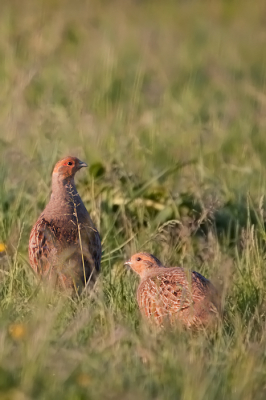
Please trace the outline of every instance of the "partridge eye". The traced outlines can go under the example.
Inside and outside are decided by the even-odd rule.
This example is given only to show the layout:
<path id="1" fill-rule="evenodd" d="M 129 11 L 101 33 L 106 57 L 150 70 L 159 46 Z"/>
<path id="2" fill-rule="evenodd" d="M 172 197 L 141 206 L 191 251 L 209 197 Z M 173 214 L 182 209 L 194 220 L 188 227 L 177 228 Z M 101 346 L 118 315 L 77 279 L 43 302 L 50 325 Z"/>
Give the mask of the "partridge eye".
<path id="1" fill-rule="evenodd" d="M 71 166 L 73 163 L 72 162 L 68 162 L 67 165 Z"/>
<path id="2" fill-rule="evenodd" d="M 142 258 L 138 257 L 137 256 L 136 261 L 141 261 L 141 259 Z"/>

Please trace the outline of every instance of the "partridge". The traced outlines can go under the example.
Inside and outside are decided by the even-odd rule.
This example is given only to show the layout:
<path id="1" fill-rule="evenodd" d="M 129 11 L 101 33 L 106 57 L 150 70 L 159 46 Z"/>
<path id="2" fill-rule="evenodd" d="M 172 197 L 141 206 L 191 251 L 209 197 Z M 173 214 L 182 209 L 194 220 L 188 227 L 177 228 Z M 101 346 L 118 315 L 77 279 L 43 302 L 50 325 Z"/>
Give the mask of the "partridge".
<path id="1" fill-rule="evenodd" d="M 215 288 L 210 281 L 200 274 L 194 271 L 186 270 L 180 267 L 174 267 L 166 268 L 162 264 L 156 257 L 148 253 L 142 252 L 132 256 L 125 264 L 130 266 L 140 277 L 141 280 L 137 290 L 137 299 L 139 307 L 143 315 L 154 321 L 158 325 L 163 326 L 166 321 L 171 324 L 178 322 L 187 328 L 196 329 L 207 326 L 219 316 L 220 310 L 220 302 L 218 294 Z"/>
<path id="2" fill-rule="evenodd" d="M 74 289 L 80 292 L 83 287 L 94 282 L 98 272 L 100 271 L 101 253 L 101 242 L 99 234 L 92 221 L 89 214 L 82 201 L 77 191 L 74 181 L 75 174 L 83 167 L 87 167 L 87 164 L 74 157 L 69 156 L 61 160 L 55 165 L 52 176 L 52 191 L 50 200 L 34 225 L 31 231 L 29 242 L 29 258 L 31 266 L 35 272 L 42 277 L 52 281 L 60 288 Z"/>

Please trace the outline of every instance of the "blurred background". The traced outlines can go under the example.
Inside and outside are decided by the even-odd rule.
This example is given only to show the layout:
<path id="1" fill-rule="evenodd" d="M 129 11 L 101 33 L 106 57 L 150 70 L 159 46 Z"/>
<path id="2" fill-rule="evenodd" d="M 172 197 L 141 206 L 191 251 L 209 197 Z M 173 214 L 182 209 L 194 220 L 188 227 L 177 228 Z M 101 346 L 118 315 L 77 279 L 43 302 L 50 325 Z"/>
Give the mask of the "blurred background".
<path id="1" fill-rule="evenodd" d="M 27 169 L 24 163 L 50 165 L 60 156 L 70 153 L 79 153 L 90 162 L 103 160 L 123 162 L 132 170 L 150 165 L 157 169 L 181 159 L 188 159 L 196 154 L 215 154 L 213 162 L 217 168 L 237 169 L 259 168 L 264 157 L 265 101 L 265 1 L 256 0 L 256 7 L 248 1 L 159 1 L 75 1 L 62 0 L 50 1 L 11 1 L 1 3 L 0 28 L 0 58 L 1 100 L 0 117 L 2 159 L 7 156 L 20 160 L 22 172 Z"/>
<path id="2" fill-rule="evenodd" d="M 130 400 L 135 398 L 160 399 L 265 399 L 265 320 L 266 310 L 265 241 L 266 91 L 266 2 L 262 0 L 174 0 L 8 0 L 0 3 L 0 297 L 2 310 L 0 334 L 0 392 L 7 390 L 5 399 L 76 399 L 101 398 Z M 101 234 L 103 246 L 102 270 L 97 296 L 73 300 L 57 294 L 40 296 L 41 291 L 28 263 L 27 247 L 30 229 L 49 199 L 51 174 L 55 162 L 65 155 L 74 155 L 90 165 L 76 176 L 77 188 Z M 152 334 L 142 327 L 135 297 L 137 278 L 124 270 L 123 261 L 138 250 L 150 251 L 167 264 L 183 263 L 212 279 L 222 294 L 227 320 L 216 338 L 201 336 L 197 339 L 186 334 L 168 335 Z"/>

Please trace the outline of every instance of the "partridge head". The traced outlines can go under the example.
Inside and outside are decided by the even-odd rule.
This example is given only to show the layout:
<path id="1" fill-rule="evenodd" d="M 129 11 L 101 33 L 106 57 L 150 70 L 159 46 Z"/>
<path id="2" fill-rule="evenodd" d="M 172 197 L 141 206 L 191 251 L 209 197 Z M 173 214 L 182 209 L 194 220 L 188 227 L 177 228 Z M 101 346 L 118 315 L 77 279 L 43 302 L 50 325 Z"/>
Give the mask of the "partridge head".
<path id="1" fill-rule="evenodd" d="M 88 165 L 84 162 L 75 157 L 71 157 L 69 156 L 57 162 L 54 168 L 53 173 L 53 178 L 59 177 L 57 178 L 62 179 L 70 179 L 68 180 L 74 179 L 74 177 L 77 171 L 78 171 L 83 167 L 87 167 Z"/>
<path id="2" fill-rule="evenodd" d="M 129 260 L 125 262 L 125 266 L 126 265 L 130 266 L 132 270 L 136 272 L 141 278 L 142 279 L 144 278 L 151 273 L 153 274 L 156 269 L 159 268 L 164 268 L 164 267 L 160 261 L 153 255 L 145 252 L 141 252 L 133 255 Z"/>

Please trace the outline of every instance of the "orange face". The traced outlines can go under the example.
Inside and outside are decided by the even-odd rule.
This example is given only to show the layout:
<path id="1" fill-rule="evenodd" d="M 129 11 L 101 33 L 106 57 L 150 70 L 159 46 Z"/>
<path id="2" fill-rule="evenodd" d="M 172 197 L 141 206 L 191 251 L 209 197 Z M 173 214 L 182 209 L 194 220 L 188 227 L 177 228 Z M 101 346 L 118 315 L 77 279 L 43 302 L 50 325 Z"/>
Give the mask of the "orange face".
<path id="1" fill-rule="evenodd" d="M 149 271 L 153 268 L 164 267 L 161 263 L 156 257 L 151 254 L 144 252 L 140 252 L 142 253 L 137 253 L 132 256 L 125 264 L 125 265 L 129 265 L 132 269 L 142 277 L 143 276 Z"/>
<path id="2" fill-rule="evenodd" d="M 69 177 L 73 177 L 77 171 L 83 167 L 87 167 L 86 163 L 79 160 L 78 158 L 69 156 L 65 158 L 64 158 L 56 163 L 55 168 L 54 166 L 53 174 L 58 174 L 64 176 L 65 178 Z"/>

